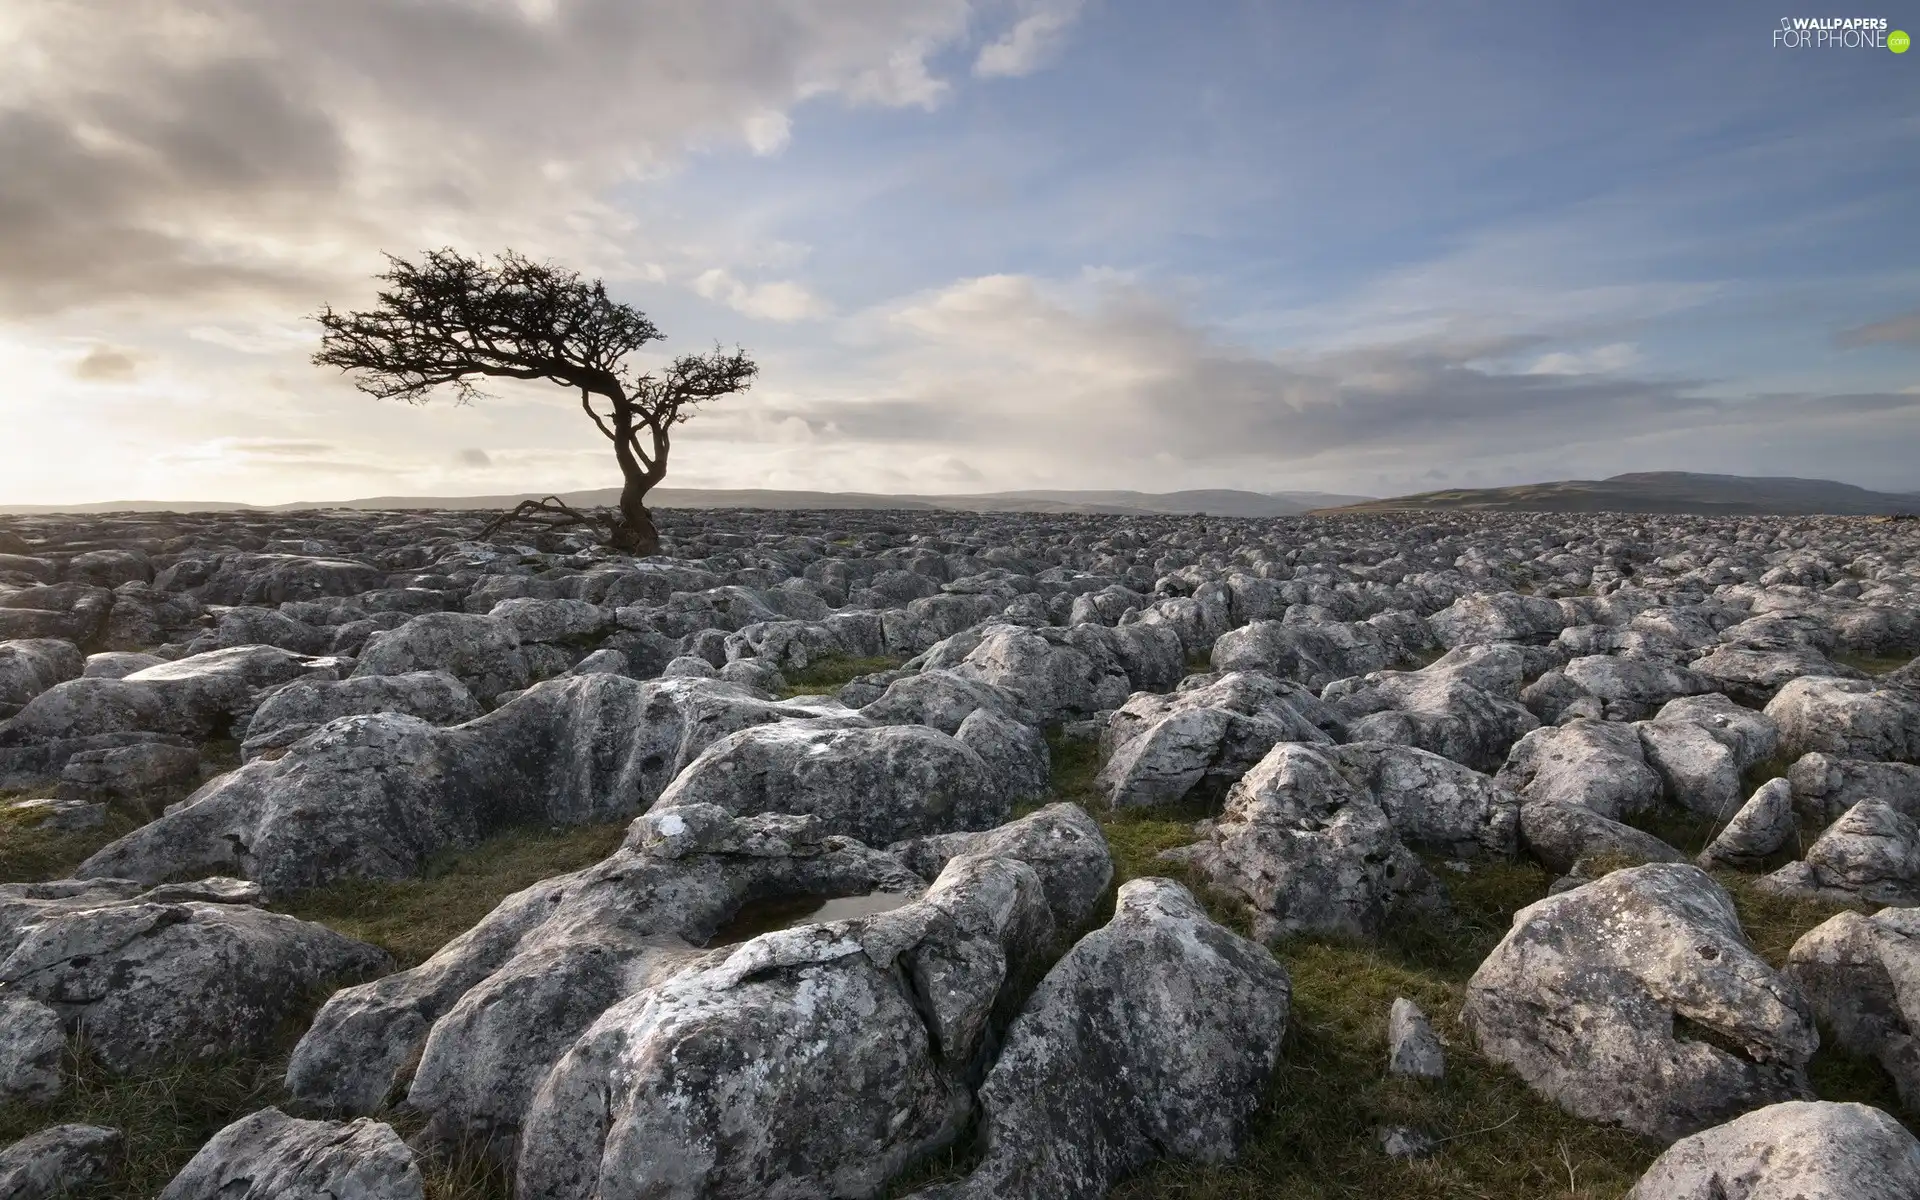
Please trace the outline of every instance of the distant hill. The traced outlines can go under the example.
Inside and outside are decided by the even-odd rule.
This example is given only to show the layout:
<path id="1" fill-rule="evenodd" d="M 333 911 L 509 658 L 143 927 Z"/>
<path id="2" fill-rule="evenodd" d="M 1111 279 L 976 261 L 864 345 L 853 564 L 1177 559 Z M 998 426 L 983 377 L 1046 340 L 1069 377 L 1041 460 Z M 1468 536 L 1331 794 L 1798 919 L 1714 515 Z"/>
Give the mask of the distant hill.
<path id="1" fill-rule="evenodd" d="M 649 495 L 650 506 L 662 508 L 863 509 L 903 509 L 927 511 L 1204 514 L 1237 517 L 1271 517 L 1297 515 L 1315 509 L 1367 501 L 1369 497 L 1310 492 L 1261 493 L 1235 490 L 1198 490 L 1159 494 L 1125 491 L 1075 491 L 1045 490 L 964 495 L 900 495 L 745 489 L 734 490 L 662 488 Z M 0 513 L 195 512 L 250 509 L 284 511 L 313 508 L 491 510 L 509 508 L 524 500 L 543 498 L 544 492 L 505 495 L 455 497 L 383 496 L 341 501 L 307 501 L 268 506 L 229 502 L 114 501 L 79 505 L 0 505 Z M 560 493 L 561 500 L 576 507 L 613 505 L 618 499 L 618 488 Z"/>
<path id="2" fill-rule="evenodd" d="M 1600 480 L 1572 480 L 1483 489 L 1449 489 L 1325 508 L 1318 511 L 1351 513 L 1417 510 L 1450 510 L 1758 515 L 1877 515 L 1920 512 L 1920 494 L 1878 492 L 1835 481 L 1779 477 L 1751 477 L 1680 472 L 1643 472 L 1618 475 Z"/>

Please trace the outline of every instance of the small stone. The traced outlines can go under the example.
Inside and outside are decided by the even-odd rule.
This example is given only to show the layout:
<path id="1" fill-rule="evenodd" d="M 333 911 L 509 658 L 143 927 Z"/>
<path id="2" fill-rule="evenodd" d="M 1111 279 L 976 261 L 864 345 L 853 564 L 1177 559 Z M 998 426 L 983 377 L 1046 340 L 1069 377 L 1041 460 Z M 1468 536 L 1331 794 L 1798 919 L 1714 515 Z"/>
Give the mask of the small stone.
<path id="1" fill-rule="evenodd" d="M 1382 1126 L 1378 1131 L 1378 1139 L 1383 1153 L 1393 1159 L 1411 1159 L 1429 1157 L 1438 1147 L 1438 1143 L 1426 1134 L 1407 1126 Z"/>
<path id="2" fill-rule="evenodd" d="M 1388 1074 L 1426 1080 L 1441 1080 L 1445 1074 L 1444 1053 L 1438 1037 L 1425 1013 L 1410 1000 L 1403 997 L 1394 1000 L 1389 1017 L 1389 1053 Z"/>
<path id="3" fill-rule="evenodd" d="M 117 1130 L 89 1125 L 69 1124 L 45 1129 L 0 1150 L 0 1195 L 10 1200 L 53 1200 L 100 1182 L 120 1153 L 123 1137 Z"/>
<path id="4" fill-rule="evenodd" d="M 37 798 L 15 802 L 7 806 L 10 811 L 38 818 L 37 827 L 54 832 L 73 832 L 97 827 L 105 821 L 106 805 L 78 799 Z"/>

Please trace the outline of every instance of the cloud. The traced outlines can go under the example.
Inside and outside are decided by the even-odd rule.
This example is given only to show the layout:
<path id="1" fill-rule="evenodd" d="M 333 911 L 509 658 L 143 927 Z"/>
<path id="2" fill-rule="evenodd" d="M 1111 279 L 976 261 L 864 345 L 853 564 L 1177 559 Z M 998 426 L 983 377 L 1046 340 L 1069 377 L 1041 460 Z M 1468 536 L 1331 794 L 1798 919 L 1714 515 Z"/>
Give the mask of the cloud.
<path id="1" fill-rule="evenodd" d="M 1836 344 L 1843 348 L 1856 348 L 1881 344 L 1920 346 L 1920 311 L 1903 315 L 1841 332 L 1835 337 Z"/>
<path id="2" fill-rule="evenodd" d="M 632 223 L 608 202 L 617 184 L 663 170 L 688 148 L 723 140 L 769 155 L 787 143 L 793 106 L 830 95 L 856 105 L 933 106 L 946 92 L 929 60 L 968 37 L 971 0 L 598 0 L 401 4 L 378 0 L 155 0 L 132 6 L 43 5 L 9 18 L 9 73 L 0 90 L 0 315 L 45 315 L 74 307 L 166 297 L 265 297 L 278 304 L 311 304 L 320 285 L 361 279 L 377 248 L 414 248 L 424 239 L 558 255 L 594 269 L 648 258 Z"/>
<path id="3" fill-rule="evenodd" d="M 477 448 L 466 448 L 457 451 L 454 456 L 454 462 L 463 467 L 483 468 L 490 467 L 493 463 L 492 458 L 485 450 Z"/>
<path id="4" fill-rule="evenodd" d="M 130 379 L 136 374 L 137 368 L 136 360 L 130 353 L 103 345 L 97 345 L 73 365 L 73 375 L 79 379 L 91 382 L 119 381 Z"/>
<path id="5" fill-rule="evenodd" d="M 1543 355 L 1526 368 L 1528 373 L 1554 375 L 1574 375 L 1617 372 L 1636 365 L 1642 360 L 1638 348 L 1630 343 L 1614 343 L 1582 351 L 1560 351 Z"/>
<path id="6" fill-rule="evenodd" d="M 788 440 L 797 428 L 811 443 L 868 443 L 899 453 L 943 451 L 1020 467 L 1094 464 L 1107 481 L 1161 479 L 1169 469 L 1193 477 L 1298 470 L 1336 462 L 1344 473 L 1376 468 L 1411 480 L 1443 463 L 1456 473 L 1478 467 L 1497 478 L 1519 462 L 1611 463 L 1625 454 L 1653 454 L 1676 465 L 1767 449 L 1811 456 L 1840 444 L 1872 446 L 1876 462 L 1920 453 L 1920 397 L 1892 394 L 1721 394 L 1712 380 L 1634 377 L 1630 345 L 1540 353 L 1541 337 L 1422 337 L 1287 353 L 1260 353 L 1236 344 L 1129 285 L 1062 286 L 1025 276 L 971 278 L 862 317 L 880 343 L 873 377 L 832 399 L 770 400 L 728 436 Z M 1530 370 L 1501 367 L 1523 351 L 1533 359 Z"/>
<path id="7" fill-rule="evenodd" d="M 973 66 L 974 75 L 985 77 L 1007 77 L 1031 74 L 1049 62 L 1058 51 L 1068 30 L 1076 20 L 1083 6 L 1083 0 L 1036 0 L 1027 6 L 1031 9 L 999 38 L 981 49 Z"/>
<path id="8" fill-rule="evenodd" d="M 703 297 L 720 302 L 747 316 L 778 322 L 792 322 L 825 316 L 831 309 L 802 285 L 791 281 L 778 281 L 749 285 L 737 279 L 723 268 L 713 268 L 702 273 L 693 280 L 694 290 Z"/>

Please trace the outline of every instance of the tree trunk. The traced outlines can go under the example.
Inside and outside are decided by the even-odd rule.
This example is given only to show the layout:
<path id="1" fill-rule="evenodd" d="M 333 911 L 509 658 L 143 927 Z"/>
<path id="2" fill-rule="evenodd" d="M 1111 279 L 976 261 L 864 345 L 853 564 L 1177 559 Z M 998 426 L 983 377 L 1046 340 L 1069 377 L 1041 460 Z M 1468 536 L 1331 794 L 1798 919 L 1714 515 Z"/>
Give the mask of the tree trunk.
<path id="1" fill-rule="evenodd" d="M 620 517 L 614 528 L 610 541 L 613 549 L 643 557 L 659 553 L 659 536 L 649 511 L 645 506 L 644 498 L 651 485 L 643 481 L 628 479 L 623 487 L 620 499 Z"/>

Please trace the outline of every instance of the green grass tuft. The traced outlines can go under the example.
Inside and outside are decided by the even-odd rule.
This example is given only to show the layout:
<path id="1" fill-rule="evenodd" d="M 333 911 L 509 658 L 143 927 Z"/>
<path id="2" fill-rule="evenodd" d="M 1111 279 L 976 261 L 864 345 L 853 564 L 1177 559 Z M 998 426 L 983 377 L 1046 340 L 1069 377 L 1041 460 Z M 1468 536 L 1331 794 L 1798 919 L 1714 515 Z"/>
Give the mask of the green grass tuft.
<path id="1" fill-rule="evenodd" d="M 852 657 L 835 656 L 818 660 L 805 668 L 782 672 L 787 684 L 781 698 L 829 693 L 860 676 L 879 673 L 900 667 L 906 660 L 892 656 Z"/>
<path id="2" fill-rule="evenodd" d="M 505 897 L 539 881 L 589 866 L 617 850 L 627 825 L 613 824 L 558 831 L 516 831 L 503 834 L 469 849 L 450 852 L 435 859 L 421 878 L 403 881 L 347 881 L 291 896 L 273 906 L 294 916 L 321 923 L 389 950 L 402 969 L 417 965 L 453 938 L 473 927 Z"/>
<path id="3" fill-rule="evenodd" d="M 0 883 L 36 882 L 67 877 L 80 863 L 104 846 L 144 824 L 149 817 L 118 805 L 109 805 L 104 823 L 91 829 L 63 833 L 46 827 L 45 815 L 0 807 Z M 3 804 L 34 797 L 29 793 L 8 798 Z"/>

